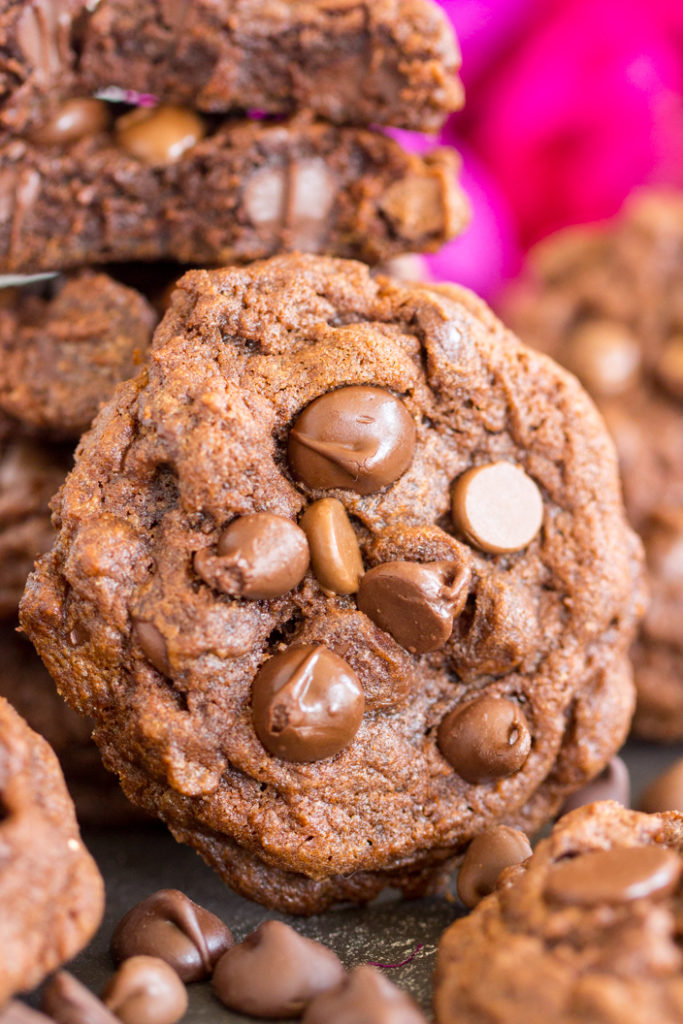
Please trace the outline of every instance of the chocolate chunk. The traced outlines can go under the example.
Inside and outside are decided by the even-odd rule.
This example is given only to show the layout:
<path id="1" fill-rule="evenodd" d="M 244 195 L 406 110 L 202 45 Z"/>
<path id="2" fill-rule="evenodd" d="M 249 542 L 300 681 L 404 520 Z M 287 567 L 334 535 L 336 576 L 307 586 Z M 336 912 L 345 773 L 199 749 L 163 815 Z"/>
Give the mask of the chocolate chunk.
<path id="1" fill-rule="evenodd" d="M 212 984 L 216 996 L 229 1008 L 248 1015 L 264 1018 L 289 1018 L 299 1016 L 313 998 L 339 984 L 344 977 L 344 969 L 336 954 L 322 944 L 306 938 L 284 923 L 272 919 L 262 924 L 241 943 L 232 947 L 219 961 L 214 972 Z"/>
<path id="2" fill-rule="evenodd" d="M 302 1024 L 371 1024 L 426 1024 L 426 1020 L 417 1005 L 407 993 L 390 982 L 376 967 L 362 966 L 354 969 L 348 974 L 339 987 L 319 996 L 310 1003 L 304 1014 Z"/>
<path id="3" fill-rule="evenodd" d="M 467 597 L 470 572 L 456 561 L 446 561 L 423 564 L 405 561 L 397 561 L 379 565 L 366 573 L 361 582 L 358 595 L 358 607 L 378 626 L 391 634 L 398 643 L 412 653 L 420 654 L 440 649 L 448 640 L 452 632 L 454 618 L 463 610 Z"/>
<path id="4" fill-rule="evenodd" d="M 622 903 L 646 897 L 670 895 L 677 887 L 683 868 L 683 860 L 674 850 L 654 847 L 615 847 L 609 849 L 597 850 L 558 862 L 549 872 L 544 891 L 547 898 L 564 904 L 593 905 L 599 903 Z"/>
<path id="5" fill-rule="evenodd" d="M 43 991 L 41 1004 L 44 1011 L 58 1024 L 120 1024 L 117 1017 L 105 1006 L 103 1002 L 72 975 L 65 971 L 59 971 L 50 981 Z"/>
<path id="6" fill-rule="evenodd" d="M 306 511 L 300 522 L 309 544 L 313 571 L 323 589 L 341 595 L 356 593 L 364 571 L 362 558 L 356 535 L 343 504 L 335 498 L 325 498 L 313 503 Z"/>
<path id="7" fill-rule="evenodd" d="M 364 495 L 373 493 L 396 481 L 411 464 L 416 444 L 416 429 L 414 421 L 403 403 L 392 394 L 382 389 L 368 386 L 350 386 L 323 395 L 316 399 L 299 414 L 290 431 L 288 452 L 291 469 L 296 477 L 312 488 L 347 488 Z"/>
<path id="8" fill-rule="evenodd" d="M 169 677 L 171 672 L 166 641 L 160 631 L 153 623 L 142 620 L 135 620 L 133 626 L 133 634 L 147 659 L 162 675 Z"/>
<path id="9" fill-rule="evenodd" d="M 209 977 L 216 962 L 233 943 L 231 932 L 220 919 L 188 898 L 184 893 L 174 889 L 163 889 L 137 904 L 121 919 L 113 934 L 110 946 L 112 957 L 117 964 L 139 954 L 160 958 L 170 965 L 185 983 L 197 981 Z"/>
<path id="10" fill-rule="evenodd" d="M 683 758 L 673 764 L 670 768 L 655 779 L 645 790 L 640 799 L 640 806 L 641 810 L 651 813 L 670 811 L 676 811 L 683 812 Z"/>
<path id="11" fill-rule="evenodd" d="M 131 154 L 150 166 L 165 166 L 175 163 L 192 147 L 205 136 L 206 129 L 204 121 L 193 111 L 182 107 L 165 105 L 150 109 L 136 109 L 120 117 L 116 123 L 116 133 L 119 144 Z"/>
<path id="12" fill-rule="evenodd" d="M 253 600 L 277 598 L 298 585 L 307 571 L 309 560 L 309 548 L 305 532 L 290 520 L 282 516 L 262 512 L 244 515 L 234 520 L 221 535 L 217 547 L 217 557 L 208 548 L 197 552 L 194 559 L 195 571 L 210 585 L 221 592 Z"/>
<path id="13" fill-rule="evenodd" d="M 620 757 L 614 756 L 603 771 L 593 780 L 570 796 L 563 804 L 561 814 L 565 814 L 580 807 L 597 801 L 608 800 L 616 801 L 625 807 L 630 807 L 630 778 L 627 766 Z"/>
<path id="14" fill-rule="evenodd" d="M 448 714 L 439 727 L 438 745 L 443 755 L 461 777 L 471 783 L 482 783 L 509 776 L 518 771 L 525 763 L 531 747 L 531 738 L 526 720 L 519 706 L 513 700 L 485 695 L 461 707 L 457 707 Z"/>
<path id="15" fill-rule="evenodd" d="M 110 123 L 110 110 L 105 102 L 92 98 L 73 98 L 65 101 L 56 111 L 49 120 L 42 124 L 32 135 L 34 141 L 42 145 L 68 145 L 82 138 L 107 130 Z"/>
<path id="16" fill-rule="evenodd" d="M 657 361 L 656 370 L 657 376 L 660 382 L 674 398 L 683 399 L 683 334 L 678 334 L 667 341 Z"/>
<path id="17" fill-rule="evenodd" d="M 472 468 L 456 481 L 452 495 L 452 515 L 455 526 L 475 545 L 488 553 L 505 553 L 518 551 L 529 545 L 541 528 L 543 517 L 543 501 L 537 485 L 521 468 L 505 461 Z"/>
<path id="18" fill-rule="evenodd" d="M 310 762 L 330 757 L 344 749 L 352 740 L 361 724 L 364 708 L 364 694 L 356 675 L 347 663 L 325 647 L 298 644 L 276 655 L 264 663 L 254 679 L 252 694 L 252 706 L 255 731 L 264 746 L 273 755 L 293 762 Z"/>
<path id="19" fill-rule="evenodd" d="M 501 873 L 507 867 L 522 863 L 533 851 L 526 835 L 522 832 L 504 825 L 498 825 L 481 833 L 473 839 L 467 850 L 458 874 L 457 889 L 458 895 L 465 906 L 471 909 L 487 895 L 492 892 Z"/>
<path id="20" fill-rule="evenodd" d="M 637 381 L 641 363 L 641 350 L 638 341 L 624 324 L 607 320 L 592 320 L 584 323 L 575 331 L 569 343 L 566 360 L 568 368 L 577 375 L 591 394 L 602 397 L 611 397 L 624 392 Z"/>
<path id="21" fill-rule="evenodd" d="M 125 1024 L 174 1024 L 182 1018 L 188 1007 L 187 990 L 175 971 L 163 960 L 156 957 L 138 955 L 125 960 L 103 990 L 102 998 L 107 1007 Z"/>

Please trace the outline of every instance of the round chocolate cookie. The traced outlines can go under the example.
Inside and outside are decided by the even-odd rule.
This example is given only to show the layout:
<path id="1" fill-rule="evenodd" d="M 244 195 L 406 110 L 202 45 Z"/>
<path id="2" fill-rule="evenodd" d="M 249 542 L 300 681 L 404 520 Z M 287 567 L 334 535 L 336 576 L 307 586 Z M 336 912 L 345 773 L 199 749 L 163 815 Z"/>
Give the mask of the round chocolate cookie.
<path id="1" fill-rule="evenodd" d="M 10 300 L 0 306 L 0 410 L 33 428 L 49 432 L 51 436 L 78 437 L 89 425 L 101 402 L 110 396 L 116 383 L 134 374 L 145 356 L 158 316 L 142 295 L 107 276 L 85 270 L 49 283 L 46 292 L 35 294 L 29 289 L 13 289 Z"/>
<path id="2" fill-rule="evenodd" d="M 387 884 L 425 892 L 440 864 L 484 828 L 504 819 L 531 830 L 553 813 L 567 795 L 601 770 L 625 737 L 634 695 L 625 657 L 641 607 L 641 550 L 623 515 L 612 445 L 592 405 L 574 380 L 545 357 L 526 350 L 469 291 L 400 285 L 354 262 L 286 255 L 250 267 L 191 272 L 182 279 L 155 337 L 149 369 L 119 388 L 80 445 L 76 467 L 60 494 L 58 542 L 29 581 L 21 620 L 69 703 L 95 718 L 95 739 L 131 799 L 164 818 L 176 837 L 191 844 L 239 891 L 273 906 L 309 913 L 342 899 L 365 901 Z"/>
<path id="3" fill-rule="evenodd" d="M 507 316 L 524 341 L 549 353 L 576 374 L 596 400 L 617 446 L 628 515 L 645 542 L 651 603 L 633 653 L 638 700 L 634 728 L 641 736 L 661 740 L 683 739 L 683 409 L 683 194 L 646 191 L 634 195 L 616 221 L 596 227 L 572 229 L 543 242 L 533 254 L 527 274 L 508 299 Z"/>
<path id="4" fill-rule="evenodd" d="M 683 815 L 675 812 L 651 815 L 630 811 L 611 801 L 595 803 L 564 816 L 525 864 L 506 869 L 496 888 L 468 917 L 456 921 L 444 934 L 439 947 L 435 986 L 435 1013 L 440 1024 L 489 1024 L 492 1020 L 515 1024 L 545 1021 L 566 1024 L 679 1024 L 683 1019 L 683 957 L 679 943 L 683 866 Z"/>
<path id="5" fill-rule="evenodd" d="M 96 866 L 81 842 L 73 808 L 56 757 L 46 742 L 32 731 L 4 699 L 0 697 L 0 846 L 2 853 L 0 872 L 0 950 L 0 1006 L 15 992 L 32 989 L 51 971 L 77 953 L 91 938 L 100 922 L 104 906 L 104 887 Z"/>

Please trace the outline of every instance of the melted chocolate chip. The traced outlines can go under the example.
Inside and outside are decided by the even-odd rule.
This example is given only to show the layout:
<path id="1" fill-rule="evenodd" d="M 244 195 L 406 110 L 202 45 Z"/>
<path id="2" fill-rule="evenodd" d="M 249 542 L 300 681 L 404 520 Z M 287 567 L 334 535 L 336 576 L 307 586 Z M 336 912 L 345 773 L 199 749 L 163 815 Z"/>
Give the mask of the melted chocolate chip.
<path id="1" fill-rule="evenodd" d="M 244 515 L 234 520 L 221 535 L 215 556 L 208 548 L 197 552 L 194 559 L 195 570 L 209 585 L 224 593 L 253 600 L 276 598 L 283 595 L 298 585 L 307 571 L 309 560 L 309 545 L 304 531 L 289 519 L 270 513 L 263 512 Z"/>
<path id="2" fill-rule="evenodd" d="M 641 360 L 640 345 L 631 332 L 622 324 L 607 320 L 597 320 L 584 323 L 575 332 L 570 342 L 567 354 L 567 365 L 580 379 L 591 394 L 600 397 L 610 397 L 622 393 L 637 381 Z"/>
<path id="3" fill-rule="evenodd" d="M 622 903 L 646 897 L 661 897 L 671 894 L 677 886 L 683 869 L 683 859 L 673 850 L 656 846 L 628 847 L 615 846 L 611 849 L 592 851 L 557 863 L 550 869 L 545 886 L 545 897 L 562 904 L 593 905 L 600 903 Z"/>
<path id="4" fill-rule="evenodd" d="M 59 971 L 48 983 L 43 991 L 41 1004 L 44 1011 L 58 1024 L 120 1024 L 117 1017 L 92 993 L 72 975 L 65 971 Z"/>
<path id="5" fill-rule="evenodd" d="M 469 845 L 459 871 L 457 886 L 458 895 L 467 908 L 472 908 L 494 889 L 501 872 L 509 866 L 520 864 L 530 856 L 532 851 L 529 841 L 524 833 L 504 825 L 499 825 L 485 831 L 476 836 Z"/>
<path id="6" fill-rule="evenodd" d="M 399 644 L 412 653 L 420 654 L 441 649 L 451 636 L 454 618 L 463 610 L 467 596 L 470 572 L 455 561 L 446 561 L 423 564 L 405 561 L 397 561 L 380 565 L 367 572 L 362 579 L 358 594 L 358 607 L 379 627 L 392 635 Z"/>
<path id="7" fill-rule="evenodd" d="M 399 399 L 383 389 L 366 386 L 350 386 L 323 395 L 306 407 L 293 424 L 289 437 L 289 463 L 296 478 L 313 488 L 346 488 L 363 495 L 373 493 L 396 481 L 412 463 L 416 442 L 416 427 L 411 415 Z"/>
<path id="8" fill-rule="evenodd" d="M 64 102 L 55 112 L 50 119 L 41 125 L 33 134 L 34 141 L 40 145 L 68 145 L 88 136 L 94 135 L 107 130 L 110 123 L 110 110 L 105 102 L 92 98 L 72 98 Z"/>
<path id="9" fill-rule="evenodd" d="M 628 768 L 621 758 L 614 756 L 599 775 L 586 785 L 568 797 L 562 807 L 561 814 L 565 814 L 580 807 L 597 801 L 608 800 L 613 800 L 628 808 L 630 804 L 630 780 Z"/>
<path id="10" fill-rule="evenodd" d="M 337 988 L 322 994 L 311 1002 L 304 1013 L 302 1024 L 371 1024 L 426 1024 L 426 1020 L 416 1004 L 407 993 L 393 984 L 373 966 L 361 966 L 352 970 Z"/>
<path id="11" fill-rule="evenodd" d="M 518 551 L 528 546 L 540 530 L 543 519 L 543 501 L 537 485 L 521 468 L 504 460 L 469 470 L 455 482 L 452 495 L 452 514 L 454 525 L 475 545 L 488 553 L 508 553 Z"/>
<path id="12" fill-rule="evenodd" d="M 148 661 L 164 676 L 170 677 L 171 672 L 166 641 L 160 631 L 153 623 L 142 620 L 134 620 L 133 629 L 134 636 Z"/>
<path id="13" fill-rule="evenodd" d="M 120 117 L 116 124 L 116 131 L 119 144 L 131 154 L 150 166 L 165 166 L 177 162 L 187 150 L 191 148 L 204 137 L 206 130 L 203 120 L 193 111 L 182 107 L 163 105 L 152 109 L 137 109 Z"/>
<path id="14" fill-rule="evenodd" d="M 182 892 L 172 889 L 164 889 L 155 893 L 135 906 L 123 917 L 113 933 L 110 948 L 113 959 L 117 964 L 135 955 L 146 955 L 162 959 L 174 969 L 184 983 L 197 981 L 209 976 L 216 962 L 233 943 L 232 934 L 220 919 L 192 901 Z"/>
<path id="15" fill-rule="evenodd" d="M 176 1024 L 187 1011 L 188 999 L 186 988 L 172 967 L 159 958 L 147 956 L 134 956 L 124 962 L 103 990 L 102 997 L 105 1004 L 124 1024 Z"/>
<path id="16" fill-rule="evenodd" d="M 336 954 L 321 944 L 304 937 L 282 922 L 271 920 L 261 925 L 241 943 L 225 953 L 218 963 L 214 972 L 212 984 L 216 996 L 229 1008 L 244 1014 L 265 1018 L 289 1018 L 299 1016 L 307 1004 L 316 996 L 339 984 L 344 976 L 344 970 Z"/>
<path id="17" fill-rule="evenodd" d="M 320 584 L 325 590 L 341 595 L 355 593 L 364 571 L 362 557 L 356 536 L 343 504 L 335 498 L 325 498 L 315 502 L 306 510 L 300 524 L 308 539 L 313 571 Z"/>
<path id="18" fill-rule="evenodd" d="M 677 761 L 665 772 L 656 778 L 645 790 L 641 797 L 640 809 L 648 813 L 655 813 L 669 811 L 676 811 L 683 812 L 683 759 Z"/>
<path id="19" fill-rule="evenodd" d="M 364 708 L 364 694 L 356 675 L 348 664 L 325 647 L 298 644 L 276 655 L 264 663 L 254 679 L 252 694 L 252 710 L 255 730 L 264 747 L 275 756 L 292 762 L 310 762 L 330 757 L 344 749 L 352 740 L 361 724 Z"/>
<path id="20" fill-rule="evenodd" d="M 482 783 L 512 775 L 524 765 L 531 747 L 531 738 L 526 720 L 518 705 L 514 701 L 489 695 L 485 695 L 465 705 L 454 709 L 441 723 L 438 735 L 438 744 L 442 754 L 462 778 L 471 783 Z"/>

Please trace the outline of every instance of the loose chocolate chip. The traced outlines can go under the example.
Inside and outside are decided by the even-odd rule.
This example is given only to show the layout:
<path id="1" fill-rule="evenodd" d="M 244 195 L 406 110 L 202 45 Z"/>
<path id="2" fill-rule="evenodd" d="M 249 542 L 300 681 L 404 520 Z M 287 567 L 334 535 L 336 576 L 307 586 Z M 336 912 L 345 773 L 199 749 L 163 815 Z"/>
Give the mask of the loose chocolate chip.
<path id="1" fill-rule="evenodd" d="M 683 868 L 683 859 L 673 850 L 656 846 L 633 847 L 616 846 L 611 849 L 594 851 L 558 862 L 550 869 L 545 886 L 545 895 L 550 899 L 563 904 L 592 905 L 599 903 L 622 903 L 646 897 L 670 895 L 677 887 Z"/>
<path id="2" fill-rule="evenodd" d="M 371 1024 L 426 1024 L 426 1020 L 416 1004 L 408 994 L 393 984 L 373 966 L 361 966 L 352 970 L 337 988 L 320 995 L 310 1003 L 304 1014 L 302 1024 Z"/>
<path id="3" fill-rule="evenodd" d="M 656 369 L 657 375 L 660 382 L 674 398 L 683 399 L 683 334 L 678 334 L 667 341 L 658 359 Z"/>
<path id="4" fill-rule="evenodd" d="M 160 631 L 153 623 L 142 620 L 134 620 L 133 629 L 134 636 L 148 661 L 163 675 L 170 677 L 171 672 L 166 641 Z"/>
<path id="5" fill-rule="evenodd" d="M 234 520 L 221 535 L 215 556 L 208 548 L 197 552 L 194 559 L 195 570 L 209 585 L 224 593 L 253 600 L 277 598 L 298 585 L 305 574 L 309 563 L 309 547 L 305 533 L 299 526 L 283 516 L 262 512 L 244 515 Z"/>
<path id="6" fill-rule="evenodd" d="M 241 1013 L 263 1018 L 289 1018 L 299 1016 L 307 1004 L 316 996 L 339 984 L 344 976 L 344 970 L 337 956 L 325 946 L 302 936 L 289 926 L 281 922 L 270 920 L 261 925 L 240 944 L 236 945 L 222 956 L 215 969 L 212 984 L 216 996 L 229 1008 Z"/>
<path id="7" fill-rule="evenodd" d="M 512 775 L 524 765 L 531 747 L 531 738 L 526 720 L 520 708 L 513 700 L 485 695 L 463 706 L 455 708 L 441 723 L 438 734 L 438 744 L 442 754 L 462 778 L 471 783 L 481 783 Z"/>
<path id="8" fill-rule="evenodd" d="M 607 320 L 594 320 L 580 325 L 572 336 L 567 353 L 567 365 L 580 379 L 591 394 L 601 397 L 611 397 L 622 393 L 636 382 L 640 368 L 641 352 L 637 339 L 623 324 Z"/>
<path id="9" fill-rule="evenodd" d="M 358 595 L 358 607 L 379 627 L 392 635 L 399 644 L 412 653 L 420 654 L 436 650 L 444 646 L 452 632 L 454 618 L 463 610 L 467 597 L 470 572 L 455 560 L 422 564 L 403 560 L 379 565 L 366 573 L 361 582 Z"/>
<path id="10" fill-rule="evenodd" d="M 313 503 L 306 511 L 300 522 L 301 527 L 307 536 L 310 549 L 313 572 L 323 588 L 333 593 L 344 595 L 356 592 L 364 570 L 362 558 L 357 539 L 343 504 L 335 498 L 325 498 Z"/>
<path id="11" fill-rule="evenodd" d="M 110 123 L 110 109 L 105 102 L 92 98 L 72 98 L 64 102 L 56 111 L 49 120 L 44 123 L 33 134 L 34 141 L 41 145 L 68 145 L 82 138 L 107 130 Z"/>
<path id="12" fill-rule="evenodd" d="M 416 427 L 411 415 L 399 399 L 383 389 L 366 386 L 348 386 L 321 396 L 304 409 L 291 428 L 289 438 L 289 460 L 294 476 L 312 488 L 346 488 L 363 495 L 373 493 L 394 482 L 407 470 L 413 458 L 416 441 Z"/>
<path id="13" fill-rule="evenodd" d="M 203 120 L 192 110 L 176 106 L 163 105 L 152 109 L 137 109 L 120 117 L 116 124 L 116 131 L 119 144 L 131 154 L 150 166 L 165 166 L 177 162 L 184 153 L 204 137 L 206 130 Z"/>
<path id="14" fill-rule="evenodd" d="M 640 799 L 640 808 L 647 813 L 655 813 L 669 811 L 676 811 L 683 812 L 683 759 L 677 761 L 665 772 L 656 778 L 645 790 Z"/>
<path id="15" fill-rule="evenodd" d="M 482 832 L 472 840 L 467 850 L 459 871 L 457 886 L 458 895 L 467 908 L 472 908 L 494 890 L 497 881 L 502 871 L 509 866 L 520 864 L 530 856 L 532 851 L 529 841 L 524 833 L 508 826 L 499 825 Z"/>
<path id="16" fill-rule="evenodd" d="M 505 553 L 518 551 L 530 544 L 541 528 L 543 517 L 543 501 L 537 485 L 521 468 L 504 460 L 469 470 L 455 482 L 452 495 L 452 515 L 455 526 L 475 545 L 488 553 Z"/>
<path id="17" fill-rule="evenodd" d="M 102 998 L 107 1007 L 125 1024 L 176 1024 L 188 1009 L 188 997 L 186 988 L 174 970 L 164 960 L 154 957 L 139 955 L 126 960 L 104 988 Z"/>
<path id="18" fill-rule="evenodd" d="M 352 740 L 361 724 L 364 708 L 364 694 L 356 675 L 347 663 L 325 647 L 298 644 L 272 657 L 261 668 L 253 681 L 252 704 L 255 731 L 264 746 L 272 755 L 294 762 L 310 762 L 330 757 L 344 749 Z"/>
<path id="19" fill-rule="evenodd" d="M 597 801 L 608 800 L 616 801 L 625 807 L 630 807 L 630 780 L 628 768 L 621 758 L 614 756 L 600 774 L 586 785 L 571 795 L 565 800 L 560 813 L 565 814 L 580 807 Z"/>
<path id="20" fill-rule="evenodd" d="M 91 992 L 74 977 L 66 971 L 60 971 L 47 983 L 42 996 L 42 1009 L 58 1024 L 120 1024 L 117 1017 Z"/>
<path id="21" fill-rule="evenodd" d="M 216 962 L 233 943 L 231 932 L 220 919 L 188 898 L 184 893 L 174 889 L 164 889 L 155 893 L 132 908 L 120 921 L 113 934 L 110 946 L 112 957 L 117 964 L 131 957 L 142 954 L 162 959 L 175 970 L 183 982 L 194 982 L 209 976 Z"/>

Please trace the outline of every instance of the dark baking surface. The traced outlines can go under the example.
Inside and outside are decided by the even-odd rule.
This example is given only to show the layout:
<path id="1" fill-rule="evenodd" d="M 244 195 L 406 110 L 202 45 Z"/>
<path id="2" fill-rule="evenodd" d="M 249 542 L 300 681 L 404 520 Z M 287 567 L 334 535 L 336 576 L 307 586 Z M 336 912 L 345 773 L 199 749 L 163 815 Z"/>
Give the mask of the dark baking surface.
<path id="1" fill-rule="evenodd" d="M 134 830 L 84 831 L 84 837 L 106 880 L 107 906 L 104 922 L 92 943 L 71 965 L 71 969 L 92 991 L 99 992 L 113 970 L 107 948 L 115 924 L 133 904 L 162 887 L 178 888 L 222 918 L 240 941 L 263 920 L 274 917 L 288 921 L 307 936 L 325 942 L 338 953 L 347 968 L 370 962 L 398 964 L 413 956 L 409 963 L 386 970 L 387 977 L 408 990 L 429 1012 L 436 946 L 441 933 L 459 912 L 458 906 L 441 899 L 402 901 L 389 892 L 366 908 L 342 908 L 309 918 L 290 918 L 272 912 L 233 894 L 191 850 L 176 843 L 163 828 L 155 825 Z M 644 786 L 683 754 L 683 744 L 665 747 L 631 740 L 623 753 L 631 772 L 634 807 Z M 190 1007 L 185 1019 L 193 1024 L 233 1024 L 254 1019 L 232 1013 L 215 1000 L 208 983 L 189 985 Z"/>

